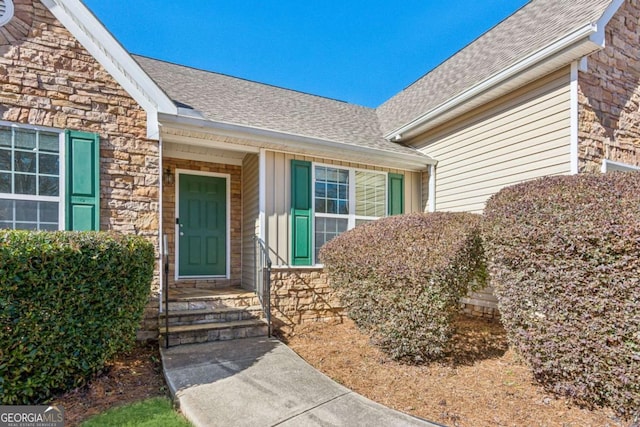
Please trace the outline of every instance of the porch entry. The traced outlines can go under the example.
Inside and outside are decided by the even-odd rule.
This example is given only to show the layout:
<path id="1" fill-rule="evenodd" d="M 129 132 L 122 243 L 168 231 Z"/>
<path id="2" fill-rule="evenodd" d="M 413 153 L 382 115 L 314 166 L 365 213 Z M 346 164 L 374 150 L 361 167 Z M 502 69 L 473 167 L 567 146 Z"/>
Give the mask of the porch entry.
<path id="1" fill-rule="evenodd" d="M 178 277 L 198 277 L 227 276 L 228 250 L 228 186 L 227 177 L 183 173 L 178 173 L 177 237 L 178 247 L 177 255 L 178 261 Z"/>

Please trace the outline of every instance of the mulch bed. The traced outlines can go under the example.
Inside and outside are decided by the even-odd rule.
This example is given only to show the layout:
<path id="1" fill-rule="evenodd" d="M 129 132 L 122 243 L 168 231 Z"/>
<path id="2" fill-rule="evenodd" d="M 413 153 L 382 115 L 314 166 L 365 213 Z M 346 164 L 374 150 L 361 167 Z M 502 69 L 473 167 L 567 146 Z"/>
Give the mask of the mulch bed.
<path id="1" fill-rule="evenodd" d="M 168 390 L 164 380 L 157 342 L 150 342 L 146 343 L 139 343 L 127 354 L 121 355 L 106 366 L 104 370 L 86 385 L 82 387 L 55 398 L 50 404 L 63 406 L 65 415 L 65 426 L 77 426 L 83 421 L 90 417 L 115 407 L 157 396 L 168 396 Z"/>
<path id="2" fill-rule="evenodd" d="M 498 322 L 462 316 L 457 321 L 458 332 L 454 338 L 454 351 L 443 361 L 420 366 L 407 365 L 391 360 L 370 343 L 369 338 L 358 330 L 349 319 L 341 324 L 314 323 L 300 326 L 281 338 L 295 351 L 315 367 L 345 386 L 377 402 L 404 412 L 452 427 L 513 426 L 604 427 L 622 427 L 630 425 L 629 421 L 620 420 L 608 409 L 590 410 L 573 405 L 565 399 L 554 397 L 535 384 L 528 368 L 508 346 L 504 330 Z M 139 344 L 128 354 L 120 356 L 87 385 L 56 398 L 52 403 L 65 408 L 65 426 L 76 426 L 89 417 L 111 408 L 157 396 L 167 396 L 168 392 L 162 373 L 157 342 Z"/>
<path id="3" fill-rule="evenodd" d="M 583 427 L 626 426 L 630 423 L 619 419 L 609 409 L 589 410 L 572 405 L 568 400 L 554 397 L 535 384 L 528 368 L 508 346 L 505 331 L 498 322 L 473 317 L 459 316 L 453 351 L 444 361 L 420 366 L 412 366 L 393 361 L 371 344 L 369 338 L 348 320 L 341 324 L 309 324 L 299 327 L 283 338 L 290 347 L 315 367 L 345 386 L 379 403 L 419 417 L 449 426 L 542 426 Z"/>

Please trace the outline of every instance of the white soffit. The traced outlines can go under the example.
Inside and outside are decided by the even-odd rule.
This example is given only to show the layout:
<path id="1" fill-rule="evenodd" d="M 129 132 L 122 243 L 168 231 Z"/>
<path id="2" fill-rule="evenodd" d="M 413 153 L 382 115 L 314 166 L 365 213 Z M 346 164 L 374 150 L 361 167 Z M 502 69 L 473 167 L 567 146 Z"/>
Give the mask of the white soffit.
<path id="1" fill-rule="evenodd" d="M 425 170 L 429 164 L 436 164 L 436 160 L 418 153 L 414 155 L 381 150 L 299 135 L 252 127 L 189 117 L 160 114 L 160 119 L 163 124 L 163 140 L 172 142 L 196 145 L 203 145 L 216 148 L 248 152 L 259 152 L 261 148 L 276 151 L 289 152 L 332 159 L 338 157 L 343 160 L 366 164 L 407 170 L 420 171 Z M 225 138 L 232 138 L 232 141 L 225 141 Z"/>

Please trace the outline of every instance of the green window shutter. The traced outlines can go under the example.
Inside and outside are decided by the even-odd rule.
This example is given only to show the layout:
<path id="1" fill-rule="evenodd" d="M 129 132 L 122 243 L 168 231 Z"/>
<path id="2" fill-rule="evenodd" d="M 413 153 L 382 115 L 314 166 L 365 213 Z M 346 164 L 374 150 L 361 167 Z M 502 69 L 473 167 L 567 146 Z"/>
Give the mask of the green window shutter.
<path id="1" fill-rule="evenodd" d="M 390 216 L 395 215 L 404 214 L 404 175 L 399 174 L 388 173 L 388 213 Z"/>
<path id="2" fill-rule="evenodd" d="M 66 207 L 65 211 L 66 219 L 66 230 L 82 231 L 99 230 L 100 223 L 99 218 L 100 203 L 99 198 L 100 193 L 99 168 L 99 135 L 95 134 L 67 130 L 65 134 L 66 140 Z"/>
<path id="3" fill-rule="evenodd" d="M 312 167 L 310 162 L 293 160 L 291 162 L 291 207 L 292 227 L 291 239 L 292 254 L 291 265 L 306 266 L 312 265 L 312 250 L 311 246 L 312 226 L 311 194 L 312 184 Z"/>

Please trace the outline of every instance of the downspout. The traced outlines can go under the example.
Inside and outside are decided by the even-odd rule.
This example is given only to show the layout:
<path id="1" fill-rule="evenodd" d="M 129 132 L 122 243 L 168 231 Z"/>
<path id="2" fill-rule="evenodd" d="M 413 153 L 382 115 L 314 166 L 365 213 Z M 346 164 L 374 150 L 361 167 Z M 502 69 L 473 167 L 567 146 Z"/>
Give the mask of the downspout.
<path id="1" fill-rule="evenodd" d="M 436 165 L 431 163 L 429 166 L 429 204 L 428 208 L 429 212 L 435 212 L 436 210 Z"/>
<path id="2" fill-rule="evenodd" d="M 268 249 L 266 237 L 266 199 L 265 201 L 266 193 L 266 149 L 260 149 L 259 156 L 259 169 L 258 173 L 259 177 L 259 210 L 258 237 L 264 241 L 267 249 Z"/>
<path id="3" fill-rule="evenodd" d="M 579 173 L 579 137 L 578 133 L 579 111 L 578 65 L 577 61 L 571 62 L 570 87 L 570 173 L 574 175 Z"/>

